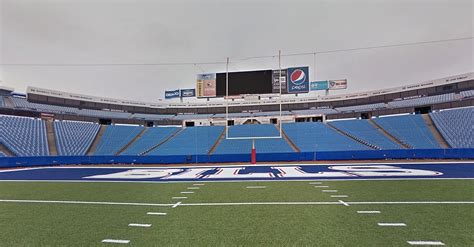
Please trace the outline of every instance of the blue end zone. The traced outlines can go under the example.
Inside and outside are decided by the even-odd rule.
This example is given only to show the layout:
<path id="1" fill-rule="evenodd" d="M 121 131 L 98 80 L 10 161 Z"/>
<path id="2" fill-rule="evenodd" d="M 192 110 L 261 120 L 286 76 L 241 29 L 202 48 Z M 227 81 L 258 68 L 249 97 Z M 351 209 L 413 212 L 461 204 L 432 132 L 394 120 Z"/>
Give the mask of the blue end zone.
<path id="1" fill-rule="evenodd" d="M 121 181 L 154 182 L 199 181 L 242 181 L 291 180 L 342 180 L 373 179 L 377 180 L 390 179 L 474 179 L 474 162 L 464 162 L 462 163 L 387 163 L 322 165 L 308 164 L 272 165 L 237 166 L 193 167 L 169 167 L 165 168 L 151 167 L 55 167 L 35 168 L 0 171 L 0 181 L 95 181 L 114 182 Z"/>

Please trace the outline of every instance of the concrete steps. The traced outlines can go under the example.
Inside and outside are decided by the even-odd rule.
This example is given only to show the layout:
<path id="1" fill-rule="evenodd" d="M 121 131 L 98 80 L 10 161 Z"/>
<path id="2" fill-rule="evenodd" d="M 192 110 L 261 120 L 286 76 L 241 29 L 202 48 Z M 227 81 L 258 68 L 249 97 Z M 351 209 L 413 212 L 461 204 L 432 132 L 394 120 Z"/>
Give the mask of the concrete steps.
<path id="1" fill-rule="evenodd" d="M 210 155 L 216 150 L 220 143 L 225 137 L 225 127 L 224 129 L 219 137 L 216 141 L 211 148 L 208 153 L 208 155 Z"/>
<path id="2" fill-rule="evenodd" d="M 368 142 L 361 139 L 349 133 L 345 132 L 334 126 L 329 123 L 326 123 L 327 126 L 333 129 L 339 133 L 356 141 L 372 149 L 377 150 L 381 150 L 381 148 Z"/>
<path id="3" fill-rule="evenodd" d="M 282 137 L 289 145 L 293 150 L 295 152 L 299 152 L 297 153 L 301 152 L 301 151 L 297 145 L 288 137 L 283 129 L 281 130 L 282 136 Z M 279 132 L 280 130 L 280 126 L 279 124 L 275 124 L 275 128 L 276 127 Z"/>
<path id="4" fill-rule="evenodd" d="M 120 155 L 123 152 L 134 143 L 140 138 L 142 138 L 140 137 L 144 135 L 143 134 L 149 129 L 146 127 L 144 127 L 138 135 L 134 138 L 127 144 L 119 150 L 116 154 L 116 155 Z"/>
<path id="5" fill-rule="evenodd" d="M 45 122 L 47 134 L 47 139 L 48 143 L 49 153 L 51 156 L 56 156 L 58 155 L 56 143 L 56 139 L 54 131 L 54 126 L 53 121 L 46 120 Z"/>
<path id="6" fill-rule="evenodd" d="M 428 114 L 422 114 L 422 117 L 435 138 L 441 147 L 444 149 L 450 148 L 449 144 L 446 141 L 443 137 L 438 130 L 436 126 L 432 120 L 430 115 Z"/>
<path id="7" fill-rule="evenodd" d="M 376 122 L 371 119 L 370 118 L 368 122 L 371 124 L 379 131 L 383 134 L 389 139 L 393 142 L 397 144 L 405 149 L 411 149 L 412 147 L 408 144 L 400 140 L 388 132 L 379 125 Z"/>
<path id="8" fill-rule="evenodd" d="M 149 149 L 144 152 L 140 153 L 139 155 L 141 156 L 146 155 L 152 151 L 168 141 L 176 136 L 184 130 L 184 128 L 181 128 L 174 133 L 164 140 L 162 142 L 158 143 Z"/>
<path id="9" fill-rule="evenodd" d="M 99 130 L 96 135 L 93 142 L 92 143 L 87 152 L 87 155 L 93 155 L 96 150 L 97 147 L 105 131 L 107 126 L 105 125 L 101 125 Z"/>
<path id="10" fill-rule="evenodd" d="M 6 156 L 10 157 L 17 156 L 5 146 L 1 143 L 0 144 L 0 151 L 6 155 Z"/>

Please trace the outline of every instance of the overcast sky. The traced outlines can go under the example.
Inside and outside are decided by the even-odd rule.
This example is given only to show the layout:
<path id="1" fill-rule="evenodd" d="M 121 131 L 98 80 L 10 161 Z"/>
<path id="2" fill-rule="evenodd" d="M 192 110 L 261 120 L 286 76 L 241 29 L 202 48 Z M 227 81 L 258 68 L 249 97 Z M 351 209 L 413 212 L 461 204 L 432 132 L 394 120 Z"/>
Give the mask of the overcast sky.
<path id="1" fill-rule="evenodd" d="M 178 0 L 0 0 L 0 64 L 123 64 L 201 62 L 225 61 L 226 57 L 231 57 L 231 70 L 278 68 L 278 61 L 274 59 L 236 60 L 245 57 L 277 54 L 279 49 L 285 54 L 461 38 L 474 36 L 473 0 L 370 0 L 287 1 Z M 316 63 L 313 56 L 283 57 L 282 66 L 307 65 L 311 67 L 311 79 L 322 80 L 348 78 L 349 89 L 330 93 L 346 93 L 398 86 L 473 71 L 473 59 L 474 41 L 469 40 L 392 48 L 365 50 L 316 55 Z M 225 65 L 145 66 L 22 66 L 0 65 L 0 85 L 13 87 L 18 91 L 25 91 L 27 86 L 33 86 L 99 96 L 148 101 L 156 101 L 164 96 L 164 91 L 179 88 L 195 88 L 196 73 L 225 71 Z"/>

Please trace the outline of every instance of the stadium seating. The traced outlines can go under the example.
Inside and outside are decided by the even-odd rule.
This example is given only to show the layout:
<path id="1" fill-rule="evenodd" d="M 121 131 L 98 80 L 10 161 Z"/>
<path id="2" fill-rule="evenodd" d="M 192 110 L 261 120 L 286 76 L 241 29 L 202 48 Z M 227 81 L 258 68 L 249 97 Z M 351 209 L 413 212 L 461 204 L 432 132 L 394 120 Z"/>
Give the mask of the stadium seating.
<path id="1" fill-rule="evenodd" d="M 413 148 L 421 149 L 440 148 L 439 144 L 424 121 L 421 115 L 402 115 L 404 116 L 384 117 L 374 119 L 375 122 L 392 135 L 401 141 L 409 145 Z"/>
<path id="2" fill-rule="evenodd" d="M 145 127 L 133 126 L 109 125 L 106 129 L 98 145 L 94 155 L 115 155 L 122 148 L 135 138 L 143 129 Z"/>
<path id="3" fill-rule="evenodd" d="M 387 107 L 388 106 L 384 103 L 377 103 L 375 104 L 359 105 L 344 107 L 340 107 L 336 108 L 337 111 L 342 112 L 355 112 L 370 111 L 379 109 L 383 109 Z"/>
<path id="4" fill-rule="evenodd" d="M 454 101 L 454 93 L 450 93 L 448 94 L 444 94 L 432 96 L 423 97 L 410 99 L 394 101 L 388 103 L 392 108 L 411 107 L 413 106 L 428 105 L 447 102 Z"/>
<path id="5" fill-rule="evenodd" d="M 85 122 L 61 121 L 55 121 L 54 126 L 58 155 L 72 156 L 77 155 L 85 155 L 87 151 L 92 143 L 96 135 L 99 130 L 100 126 L 97 124 Z"/>
<path id="6" fill-rule="evenodd" d="M 1 133 L 0 137 L 1 137 L 0 141 L 11 151 L 17 156 L 44 156 L 49 155 L 45 124 L 43 120 L 22 117 L 0 116 L 0 123 L 2 123 Z"/>
<path id="7" fill-rule="evenodd" d="M 0 151 L 0 157 L 6 157 L 7 155 Z"/>
<path id="8" fill-rule="evenodd" d="M 469 108 L 463 108 L 459 109 L 445 110 L 440 112 L 436 112 L 430 113 L 430 115 L 437 128 L 441 134 L 451 147 L 456 148 L 474 148 L 474 108 L 473 107 Z"/>
<path id="9" fill-rule="evenodd" d="M 302 123 L 291 123 L 283 124 L 283 129 L 288 136 L 302 152 L 321 151 L 330 151 L 353 150 L 368 150 L 368 147 L 356 141 L 337 132 L 336 130 L 332 129 L 325 124 L 320 122 L 304 122 Z"/>
<path id="10" fill-rule="evenodd" d="M 3 107 L 4 107 L 4 101 L 3 96 L 0 95 L 0 108 Z"/>
<path id="11" fill-rule="evenodd" d="M 150 152 L 146 155 L 187 155 L 198 154 L 200 155 L 207 154 L 223 132 L 224 128 L 223 126 L 200 126 L 196 127 L 191 127 L 182 129 L 176 136 L 171 139 Z"/>
<path id="12" fill-rule="evenodd" d="M 293 110 L 292 113 L 294 113 L 296 115 L 305 115 L 320 114 L 324 114 L 326 115 L 338 113 L 335 109 L 329 108 L 324 108 L 320 109 L 316 109 L 300 110 Z"/>
<path id="13" fill-rule="evenodd" d="M 367 121 L 369 120 L 344 120 L 340 121 L 334 121 L 329 123 L 339 129 L 368 143 L 372 144 L 381 149 L 398 149 L 403 148 L 392 141 L 388 138 L 381 132 L 375 128 L 372 124 Z"/>
<path id="14" fill-rule="evenodd" d="M 123 152 L 122 155 L 139 155 L 143 153 L 158 144 L 164 141 L 174 133 L 179 130 L 179 128 L 173 127 L 151 127 L 153 128 L 148 128 L 140 138 Z"/>
<path id="15" fill-rule="evenodd" d="M 229 138 L 238 137 L 244 137 L 248 138 L 255 137 L 279 137 L 279 130 L 274 125 L 268 124 L 249 124 L 247 125 L 242 125 L 230 126 L 228 136 Z M 252 139 L 246 139 L 240 140 L 234 139 L 223 139 L 217 147 L 214 153 L 217 154 L 246 154 L 250 153 L 252 146 Z M 255 139 L 255 146 L 259 153 L 279 153 L 294 152 L 287 142 L 282 138 L 277 138 L 273 139 Z"/>
<path id="16" fill-rule="evenodd" d="M 467 91 L 461 91 L 460 94 L 463 98 L 469 98 L 474 97 L 474 90 L 469 90 Z"/>
<path id="17" fill-rule="evenodd" d="M 65 114 L 66 113 L 75 114 L 79 111 L 78 110 L 77 108 L 67 107 L 58 106 L 54 105 L 42 104 L 28 102 L 25 98 L 14 97 L 10 97 L 12 101 L 15 108 L 26 109 L 35 110 L 35 111 L 51 113 Z"/>

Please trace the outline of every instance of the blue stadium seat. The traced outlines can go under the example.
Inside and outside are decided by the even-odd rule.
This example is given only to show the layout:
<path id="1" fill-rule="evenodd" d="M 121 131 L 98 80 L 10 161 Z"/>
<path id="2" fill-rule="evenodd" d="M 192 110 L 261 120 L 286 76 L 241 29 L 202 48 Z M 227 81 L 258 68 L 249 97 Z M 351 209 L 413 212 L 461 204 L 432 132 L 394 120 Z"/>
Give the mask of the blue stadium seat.
<path id="1" fill-rule="evenodd" d="M 61 121 L 55 121 L 54 126 L 58 155 L 70 156 L 81 155 L 86 155 L 86 153 L 93 141 L 96 135 L 99 130 L 100 126 L 97 124 L 85 122 Z"/>
<path id="2" fill-rule="evenodd" d="M 330 151 L 353 150 L 368 150 L 370 148 L 348 137 L 341 134 L 320 122 L 304 122 L 300 123 L 291 123 L 283 124 L 283 129 L 288 136 L 302 152 L 321 151 Z"/>
<path id="3" fill-rule="evenodd" d="M 115 155 L 122 148 L 135 138 L 142 130 L 145 127 L 135 126 L 110 125 L 106 127 L 106 129 L 98 145 L 94 155 Z"/>
<path id="4" fill-rule="evenodd" d="M 174 133 L 180 129 L 175 127 L 153 127 L 147 129 L 143 135 L 135 142 L 124 151 L 121 155 L 140 155 L 154 146 L 164 141 L 168 138 Z"/>
<path id="5" fill-rule="evenodd" d="M 200 155 L 207 154 L 223 132 L 224 128 L 223 126 L 199 126 L 197 127 L 190 127 L 182 129 L 178 134 L 168 141 L 164 143 L 146 155 L 189 155 L 196 154 Z"/>
<path id="6" fill-rule="evenodd" d="M 0 116 L 0 121 L 2 124 L 0 139 L 1 143 L 4 145 L 17 156 L 45 156 L 49 155 L 45 123 L 41 120 L 23 117 Z"/>
<path id="7" fill-rule="evenodd" d="M 405 115 L 401 116 L 382 117 L 374 119 L 375 122 L 392 135 L 401 141 L 409 145 L 414 148 L 419 149 L 427 149 L 440 148 L 439 144 L 426 124 L 421 115 Z"/>
<path id="8" fill-rule="evenodd" d="M 439 112 L 430 113 L 430 115 L 437 128 L 441 134 L 451 147 L 456 148 L 474 148 L 474 106 L 469 108 L 465 108 L 446 110 Z"/>

